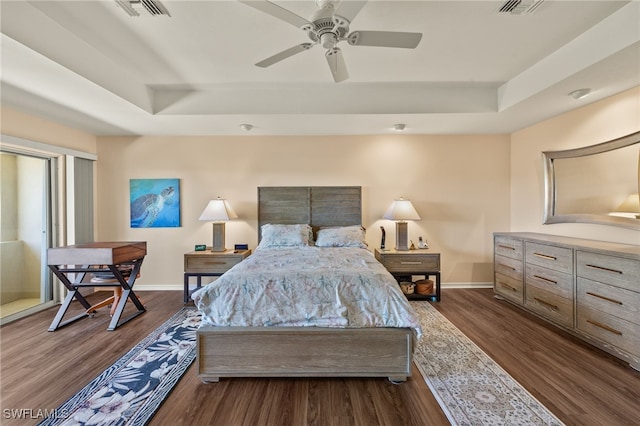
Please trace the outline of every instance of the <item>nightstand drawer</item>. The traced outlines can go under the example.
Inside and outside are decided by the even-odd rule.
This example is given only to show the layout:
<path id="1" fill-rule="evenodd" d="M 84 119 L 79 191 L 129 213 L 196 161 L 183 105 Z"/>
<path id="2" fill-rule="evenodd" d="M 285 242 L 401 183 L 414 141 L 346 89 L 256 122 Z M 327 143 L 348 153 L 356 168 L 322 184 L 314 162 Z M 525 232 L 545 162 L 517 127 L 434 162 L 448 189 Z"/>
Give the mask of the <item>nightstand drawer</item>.
<path id="1" fill-rule="evenodd" d="M 242 260 L 241 258 L 237 257 L 216 256 L 215 258 L 209 257 L 185 257 L 185 272 L 218 272 L 223 273 Z"/>
<path id="2" fill-rule="evenodd" d="M 235 253 L 233 251 L 221 253 L 207 251 L 201 252 L 191 252 L 184 255 L 184 273 L 223 273 L 246 258 L 251 252 L 249 249 Z"/>
<path id="3" fill-rule="evenodd" d="M 410 272 L 433 271 L 440 271 L 440 256 L 437 254 L 419 254 L 413 255 L 409 254 L 405 255 L 395 253 L 393 256 L 382 256 L 382 263 L 389 272 Z"/>
<path id="4" fill-rule="evenodd" d="M 422 294 L 404 294 L 408 299 L 430 299 L 434 297 L 436 301 L 441 301 L 440 253 L 426 252 L 423 250 L 399 251 L 390 249 L 384 250 L 375 249 L 375 257 L 399 283 L 401 281 L 414 280 L 408 275 L 425 276 L 426 280 L 431 276 L 435 276 L 435 294 L 428 295 Z"/>
<path id="5" fill-rule="evenodd" d="M 201 279 L 205 276 L 219 276 L 225 273 L 234 266 L 244 260 L 252 253 L 250 249 L 243 250 L 220 252 L 213 252 L 209 250 L 203 251 L 192 251 L 184 255 L 184 303 L 188 303 L 191 292 L 189 286 L 189 279 L 193 277 L 197 278 L 197 289 L 201 288 Z"/>

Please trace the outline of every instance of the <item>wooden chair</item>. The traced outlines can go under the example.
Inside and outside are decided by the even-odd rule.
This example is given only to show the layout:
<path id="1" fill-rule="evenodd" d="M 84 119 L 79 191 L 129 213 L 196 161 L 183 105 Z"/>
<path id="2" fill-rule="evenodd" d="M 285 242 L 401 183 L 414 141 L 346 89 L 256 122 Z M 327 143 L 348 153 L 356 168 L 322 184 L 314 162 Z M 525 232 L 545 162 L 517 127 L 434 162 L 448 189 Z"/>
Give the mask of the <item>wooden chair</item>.
<path id="1" fill-rule="evenodd" d="M 113 287 L 113 295 L 93 305 L 86 310 L 86 313 L 90 316 L 95 315 L 97 309 L 110 305 L 111 305 L 110 312 L 110 316 L 113 317 L 114 313 L 119 301 L 122 296 L 122 287 L 119 285 Z M 119 284 L 118 280 L 113 277 L 113 279 L 106 279 L 97 275 L 93 275 L 95 276 L 90 281 L 103 284 L 106 283 L 110 283 Z M 131 269 L 125 269 L 123 273 L 124 278 L 128 279 L 130 275 L 126 273 Z M 136 279 L 140 277 L 140 274 L 136 274 Z M 144 304 L 143 299 L 139 299 L 142 304 Z"/>

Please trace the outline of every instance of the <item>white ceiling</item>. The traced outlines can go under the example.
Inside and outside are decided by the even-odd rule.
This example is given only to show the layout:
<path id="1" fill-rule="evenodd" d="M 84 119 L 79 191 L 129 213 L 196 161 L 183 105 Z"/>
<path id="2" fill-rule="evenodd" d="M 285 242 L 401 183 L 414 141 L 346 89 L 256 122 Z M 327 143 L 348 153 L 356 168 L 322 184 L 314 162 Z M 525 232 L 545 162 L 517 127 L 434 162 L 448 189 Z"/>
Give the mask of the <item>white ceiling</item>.
<path id="1" fill-rule="evenodd" d="M 545 0 L 533 13 L 517 15 L 497 12 L 504 1 L 369 1 L 352 21 L 349 31 L 366 30 L 422 32 L 423 38 L 416 49 L 355 46 L 340 42 L 350 79 L 335 84 L 320 45 L 264 69 L 253 64 L 290 47 L 309 41 L 301 29 L 234 0 L 205 1 L 162 0 L 171 17 L 131 17 L 112 0 L 33 1 L 1 0 L 1 104 L 99 135 L 256 135 L 389 134 L 394 123 L 406 123 L 406 134 L 431 134 L 508 133 L 640 84 L 640 1 L 588 0 Z M 315 0 L 274 2 L 308 20 L 317 7 Z M 577 101 L 566 94 L 583 86 L 594 89 L 589 97 Z M 255 126 L 249 133 L 239 128 L 243 122 Z"/>

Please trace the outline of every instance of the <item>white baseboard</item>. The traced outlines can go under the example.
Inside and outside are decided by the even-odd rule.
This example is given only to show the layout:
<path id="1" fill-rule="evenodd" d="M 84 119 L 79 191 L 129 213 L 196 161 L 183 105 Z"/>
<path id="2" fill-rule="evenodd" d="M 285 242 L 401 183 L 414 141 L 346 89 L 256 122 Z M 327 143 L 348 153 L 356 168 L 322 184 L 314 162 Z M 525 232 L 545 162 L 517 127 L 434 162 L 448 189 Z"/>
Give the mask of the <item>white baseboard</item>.
<path id="1" fill-rule="evenodd" d="M 455 288 L 464 289 L 480 289 L 493 288 L 493 282 L 474 282 L 452 283 L 442 283 L 441 285 L 443 289 L 457 289 Z"/>
<path id="2" fill-rule="evenodd" d="M 170 285 L 150 284 L 141 285 L 134 285 L 134 291 L 177 291 L 175 290 L 184 291 L 184 284 L 174 285 L 175 284 Z"/>

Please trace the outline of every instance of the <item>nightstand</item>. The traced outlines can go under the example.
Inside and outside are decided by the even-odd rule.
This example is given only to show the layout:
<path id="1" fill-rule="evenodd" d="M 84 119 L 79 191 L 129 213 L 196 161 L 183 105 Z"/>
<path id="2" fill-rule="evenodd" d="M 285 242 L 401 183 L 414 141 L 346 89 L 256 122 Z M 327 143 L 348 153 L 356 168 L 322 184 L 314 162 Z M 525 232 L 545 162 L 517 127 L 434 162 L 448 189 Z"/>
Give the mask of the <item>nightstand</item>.
<path id="1" fill-rule="evenodd" d="M 375 248 L 375 256 L 396 279 L 398 282 L 405 281 L 412 281 L 411 276 L 424 276 L 428 279 L 431 275 L 435 277 L 435 293 L 427 295 L 411 294 L 406 295 L 407 299 L 422 300 L 426 299 L 440 301 L 441 297 L 440 255 L 440 253 L 432 253 L 427 249 L 421 249 L 405 251 L 398 251 L 390 249 L 381 250 Z"/>
<path id="2" fill-rule="evenodd" d="M 203 276 L 217 277 L 222 275 L 232 267 L 246 258 L 251 254 L 251 250 L 237 250 L 239 251 L 228 250 L 224 252 L 212 252 L 209 246 L 206 251 L 192 251 L 184 254 L 184 303 L 188 303 L 191 292 L 189 288 L 189 281 L 190 277 L 197 277 L 196 290 L 201 288 L 201 280 Z"/>

